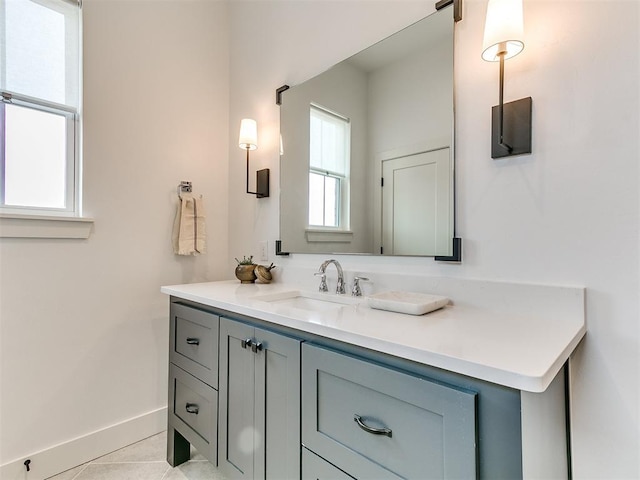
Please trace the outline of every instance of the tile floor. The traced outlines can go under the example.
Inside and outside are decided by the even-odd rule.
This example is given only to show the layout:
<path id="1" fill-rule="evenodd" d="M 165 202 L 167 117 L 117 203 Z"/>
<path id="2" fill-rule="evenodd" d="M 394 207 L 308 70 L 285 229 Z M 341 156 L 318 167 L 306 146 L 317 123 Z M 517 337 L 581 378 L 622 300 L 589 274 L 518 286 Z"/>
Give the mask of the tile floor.
<path id="1" fill-rule="evenodd" d="M 225 480 L 223 476 L 202 456 L 192 449 L 191 460 L 173 469 L 166 461 L 166 431 L 84 464 L 52 477 L 48 480 L 210 480 Z"/>

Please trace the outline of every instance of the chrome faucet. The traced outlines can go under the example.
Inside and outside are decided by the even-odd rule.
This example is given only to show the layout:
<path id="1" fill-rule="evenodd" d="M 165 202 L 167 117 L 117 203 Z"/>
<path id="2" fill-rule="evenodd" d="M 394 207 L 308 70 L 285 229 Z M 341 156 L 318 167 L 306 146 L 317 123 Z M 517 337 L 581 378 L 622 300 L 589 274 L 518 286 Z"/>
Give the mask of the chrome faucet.
<path id="1" fill-rule="evenodd" d="M 326 282 L 326 269 L 329 264 L 334 264 L 336 267 L 338 275 L 336 293 L 339 294 L 345 294 L 345 289 L 344 276 L 342 268 L 339 262 L 335 259 L 331 259 L 323 262 L 320 267 L 318 272 L 314 275 L 321 276 L 321 282 L 319 287 L 319 291 L 323 292 L 327 292 L 328 290 Z"/>
<path id="2" fill-rule="evenodd" d="M 351 295 L 357 297 L 362 297 L 362 290 L 360 285 L 360 281 L 367 282 L 369 281 L 369 278 L 359 276 L 355 276 Z"/>

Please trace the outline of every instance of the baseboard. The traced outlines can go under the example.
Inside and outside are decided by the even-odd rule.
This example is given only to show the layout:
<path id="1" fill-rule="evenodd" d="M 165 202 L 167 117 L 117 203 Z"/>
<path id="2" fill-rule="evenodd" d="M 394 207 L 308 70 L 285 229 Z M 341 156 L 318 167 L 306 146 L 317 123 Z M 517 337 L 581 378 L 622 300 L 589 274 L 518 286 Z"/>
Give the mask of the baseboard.
<path id="1" fill-rule="evenodd" d="M 94 459 L 165 430 L 167 423 L 167 409 L 164 407 L 60 444 L 7 463 L 0 467 L 0 480 L 42 480 Z M 30 472 L 27 472 L 24 463 L 27 458 L 31 460 L 30 465 Z"/>

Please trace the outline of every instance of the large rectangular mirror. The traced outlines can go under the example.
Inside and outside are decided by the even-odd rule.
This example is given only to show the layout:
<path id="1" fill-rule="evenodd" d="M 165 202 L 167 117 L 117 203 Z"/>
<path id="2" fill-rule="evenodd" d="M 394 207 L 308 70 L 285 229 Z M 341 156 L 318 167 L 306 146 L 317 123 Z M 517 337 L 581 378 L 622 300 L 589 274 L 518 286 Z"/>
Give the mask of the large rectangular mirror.
<path id="1" fill-rule="evenodd" d="M 453 61 L 454 25 L 452 7 L 446 7 L 338 64 L 317 76 L 284 92 L 281 105 L 280 232 L 282 250 L 295 253 L 335 253 L 422 256 L 451 256 L 454 232 L 453 127 Z"/>

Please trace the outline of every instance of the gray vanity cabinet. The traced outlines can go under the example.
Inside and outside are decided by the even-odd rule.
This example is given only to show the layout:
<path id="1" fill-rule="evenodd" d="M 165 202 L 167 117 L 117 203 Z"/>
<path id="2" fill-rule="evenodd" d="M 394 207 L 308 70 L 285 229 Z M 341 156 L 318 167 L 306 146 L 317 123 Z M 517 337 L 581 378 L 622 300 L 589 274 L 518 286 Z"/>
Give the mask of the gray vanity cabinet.
<path id="1" fill-rule="evenodd" d="M 215 465 L 217 460 L 218 362 L 219 316 L 208 312 L 172 302 L 170 312 L 169 393 L 168 397 L 167 460 L 173 467 L 190 459 L 190 444 Z"/>
<path id="2" fill-rule="evenodd" d="M 476 394 L 405 373 L 341 353 L 309 344 L 303 344 L 302 367 L 302 441 L 304 446 L 337 467 L 332 478 L 339 478 L 343 471 L 358 479 L 472 479 L 477 477 Z M 324 474 L 312 473 L 323 464 L 307 454 L 306 458 L 316 467 L 306 465 L 304 478 L 329 478 Z"/>
<path id="3" fill-rule="evenodd" d="M 249 317 L 229 318 L 233 313 L 182 299 L 171 298 L 168 430 L 168 462 L 174 466 L 189 460 L 191 445 L 213 463 L 227 480 L 242 479 L 304 480 L 397 479 L 482 479 L 567 478 L 564 474 L 546 474 L 560 469 L 538 468 L 538 464 L 549 464 L 553 454 L 560 458 L 566 437 L 549 438 L 548 421 L 538 428 L 535 418 L 553 417 L 553 428 L 564 424 L 564 377 L 560 374 L 543 397 L 376 352 Z M 523 452 L 524 439 L 530 441 L 541 438 L 524 458 Z M 545 412 L 534 418 L 531 412 Z"/>
<path id="4" fill-rule="evenodd" d="M 300 479 L 300 340 L 255 327 L 249 324 L 221 317 L 220 326 L 220 388 L 219 423 L 219 468 L 228 479 Z"/>

